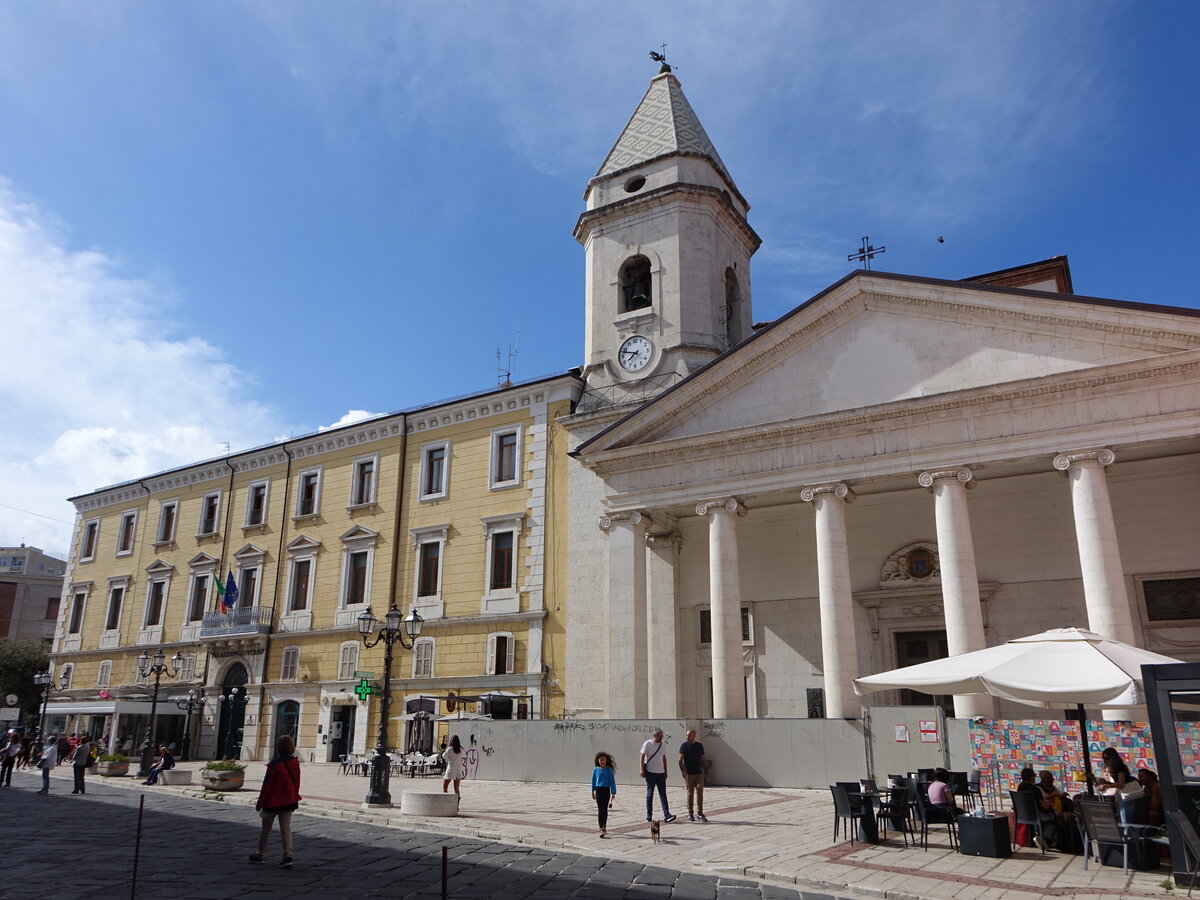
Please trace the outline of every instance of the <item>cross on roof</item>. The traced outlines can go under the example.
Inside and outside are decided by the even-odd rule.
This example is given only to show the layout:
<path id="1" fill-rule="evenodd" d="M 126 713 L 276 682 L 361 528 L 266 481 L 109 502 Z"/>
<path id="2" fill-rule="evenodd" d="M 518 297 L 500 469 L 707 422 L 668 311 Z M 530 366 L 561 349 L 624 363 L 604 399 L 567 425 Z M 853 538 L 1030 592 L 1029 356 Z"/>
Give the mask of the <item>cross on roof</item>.
<path id="1" fill-rule="evenodd" d="M 869 236 L 862 236 L 860 250 L 847 256 L 848 261 L 858 261 L 863 262 L 865 269 L 870 270 L 870 260 L 876 255 L 886 251 L 886 247 L 882 247 L 876 248 L 869 243 Z"/>

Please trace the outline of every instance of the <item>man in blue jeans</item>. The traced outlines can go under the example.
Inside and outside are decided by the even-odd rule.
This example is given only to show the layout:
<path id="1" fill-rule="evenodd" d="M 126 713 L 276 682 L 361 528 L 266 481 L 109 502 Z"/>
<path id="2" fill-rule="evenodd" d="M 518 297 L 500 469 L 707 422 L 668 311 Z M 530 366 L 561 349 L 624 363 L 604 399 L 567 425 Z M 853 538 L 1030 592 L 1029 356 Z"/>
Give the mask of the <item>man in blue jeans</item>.
<path id="1" fill-rule="evenodd" d="M 666 792 L 666 781 L 667 777 L 666 754 L 663 742 L 664 733 L 661 728 L 654 730 L 653 737 L 642 745 L 640 756 L 640 772 L 646 781 L 646 798 L 647 814 L 646 821 L 653 821 L 653 795 L 656 787 L 658 791 L 664 822 L 672 822 L 677 818 L 670 813 Z"/>

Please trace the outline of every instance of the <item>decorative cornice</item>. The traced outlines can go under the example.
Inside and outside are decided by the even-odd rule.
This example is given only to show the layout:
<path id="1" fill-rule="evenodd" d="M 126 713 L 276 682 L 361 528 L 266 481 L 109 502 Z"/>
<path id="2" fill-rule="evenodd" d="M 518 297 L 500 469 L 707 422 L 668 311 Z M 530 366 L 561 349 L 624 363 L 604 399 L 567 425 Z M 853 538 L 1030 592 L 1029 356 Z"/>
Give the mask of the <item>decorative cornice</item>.
<path id="1" fill-rule="evenodd" d="M 608 532 L 614 524 L 626 522 L 634 526 L 641 525 L 644 521 L 646 529 L 653 525 L 653 519 L 649 514 L 638 510 L 601 514 L 598 519 L 598 526 L 603 532 Z"/>
<path id="2" fill-rule="evenodd" d="M 420 410 L 410 413 L 408 417 L 408 434 L 427 433 L 443 427 L 456 425 L 463 422 L 486 418 L 500 414 L 529 409 L 547 403 L 548 391 L 546 384 L 539 384 L 534 389 L 506 394 L 495 394 L 467 399 L 457 403 L 432 409 Z"/>
<path id="3" fill-rule="evenodd" d="M 941 480 L 955 480 L 969 488 L 976 486 L 972 470 L 965 466 L 937 470 L 923 471 L 917 477 L 919 485 L 925 488 L 932 488 L 935 482 Z"/>
<path id="4" fill-rule="evenodd" d="M 1115 461 L 1115 454 L 1111 449 L 1105 448 L 1088 449 L 1069 451 L 1056 455 L 1053 460 L 1053 467 L 1058 471 L 1066 472 L 1073 463 L 1084 461 L 1096 461 L 1103 467 L 1110 465 Z"/>
<path id="5" fill-rule="evenodd" d="M 738 498 L 730 497 L 728 498 L 716 499 L 697 503 L 695 509 L 698 516 L 707 516 L 710 511 L 718 512 L 723 511 L 743 517 L 747 514 L 747 508 Z"/>
<path id="6" fill-rule="evenodd" d="M 849 486 L 842 482 L 832 482 L 803 487 L 800 494 L 802 502 L 813 502 L 818 496 L 831 495 L 847 503 L 855 502 L 856 496 Z"/>

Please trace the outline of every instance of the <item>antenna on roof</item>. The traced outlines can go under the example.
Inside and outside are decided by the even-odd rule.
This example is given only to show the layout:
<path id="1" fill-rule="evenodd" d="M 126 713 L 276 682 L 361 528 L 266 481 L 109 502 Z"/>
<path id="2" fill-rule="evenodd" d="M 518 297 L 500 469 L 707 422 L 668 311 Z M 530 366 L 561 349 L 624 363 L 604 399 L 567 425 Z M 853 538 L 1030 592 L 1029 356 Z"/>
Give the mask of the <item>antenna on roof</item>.
<path id="1" fill-rule="evenodd" d="M 512 377 L 513 359 L 518 355 L 519 333 L 518 330 L 515 342 L 508 345 L 506 365 L 501 366 L 501 351 L 498 347 L 496 353 L 497 360 L 496 369 L 497 373 L 498 387 L 504 388 L 512 386 Z"/>
<path id="2" fill-rule="evenodd" d="M 227 442 L 217 442 L 224 447 L 225 452 L 225 456 L 229 456 L 231 449 L 231 443 L 226 441 Z"/>
<path id="3" fill-rule="evenodd" d="M 673 67 L 667 63 L 666 55 L 665 53 L 667 44 L 663 42 L 660 46 L 661 52 L 657 51 L 648 51 L 651 59 L 661 64 L 660 69 L 660 74 L 669 73 L 673 72 Z"/>
<path id="4" fill-rule="evenodd" d="M 881 247 L 877 248 L 870 244 L 868 236 L 862 236 L 860 250 L 847 256 L 848 261 L 859 261 L 863 263 L 866 270 L 870 270 L 870 261 L 874 256 L 886 251 L 886 247 Z"/>

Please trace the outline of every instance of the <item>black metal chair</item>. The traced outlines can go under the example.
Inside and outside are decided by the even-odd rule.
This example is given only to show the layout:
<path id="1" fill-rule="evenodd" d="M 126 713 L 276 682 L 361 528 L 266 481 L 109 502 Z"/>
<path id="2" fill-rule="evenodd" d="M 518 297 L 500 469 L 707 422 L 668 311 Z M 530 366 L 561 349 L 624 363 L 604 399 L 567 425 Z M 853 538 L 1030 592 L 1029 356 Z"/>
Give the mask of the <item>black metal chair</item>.
<path id="1" fill-rule="evenodd" d="M 1044 827 L 1039 803 L 1040 789 L 1036 795 L 1031 791 L 1017 791 L 1009 790 L 1010 796 L 1015 816 L 1015 825 L 1025 825 L 1033 831 L 1043 856 L 1046 852 L 1046 841 L 1043 829 Z M 1015 847 L 1016 836 L 1014 832 L 1013 839 Z"/>
<path id="2" fill-rule="evenodd" d="M 1112 804 L 1104 800 L 1081 800 L 1076 803 L 1076 810 L 1082 822 L 1084 841 L 1084 868 L 1087 870 L 1093 844 L 1102 849 L 1105 845 L 1122 847 L 1123 857 L 1123 874 L 1129 874 L 1129 849 L 1136 837 L 1131 829 L 1124 827 L 1118 822 L 1116 812 Z"/>
<path id="3" fill-rule="evenodd" d="M 829 785 L 835 807 L 835 814 L 833 840 L 837 841 L 842 820 L 845 820 L 847 830 L 851 844 L 855 844 L 855 833 L 857 826 L 854 821 L 860 819 L 865 815 L 861 803 L 857 808 L 853 806 L 847 791 L 844 787 L 837 785 Z"/>
<path id="4" fill-rule="evenodd" d="M 906 849 L 908 845 L 908 834 L 913 832 L 911 814 L 911 803 L 912 793 L 908 787 L 893 787 L 887 799 L 882 801 L 876 813 L 876 821 L 880 828 L 880 833 L 885 839 L 889 823 L 901 833 Z"/>
<path id="5" fill-rule="evenodd" d="M 973 803 L 969 786 L 968 777 L 966 771 L 960 772 L 950 771 L 950 785 L 954 793 L 955 798 L 958 804 L 965 810 L 973 809 Z"/>
<path id="6" fill-rule="evenodd" d="M 946 824 L 952 849 L 958 850 L 957 825 L 952 811 L 933 807 L 926 801 L 918 800 L 909 805 L 916 813 L 921 826 L 921 838 L 923 849 L 928 851 L 929 830 L 931 825 Z"/>
<path id="7" fill-rule="evenodd" d="M 975 768 L 967 780 L 967 795 L 976 799 L 971 801 L 972 807 L 976 801 L 983 807 L 983 799 L 981 783 L 981 772 Z"/>
<path id="8" fill-rule="evenodd" d="M 1167 813 L 1166 820 L 1177 830 L 1185 848 L 1185 867 L 1190 859 L 1189 884 L 1187 896 L 1190 897 L 1195 884 L 1197 874 L 1200 869 L 1200 836 L 1191 822 L 1181 810 Z"/>

